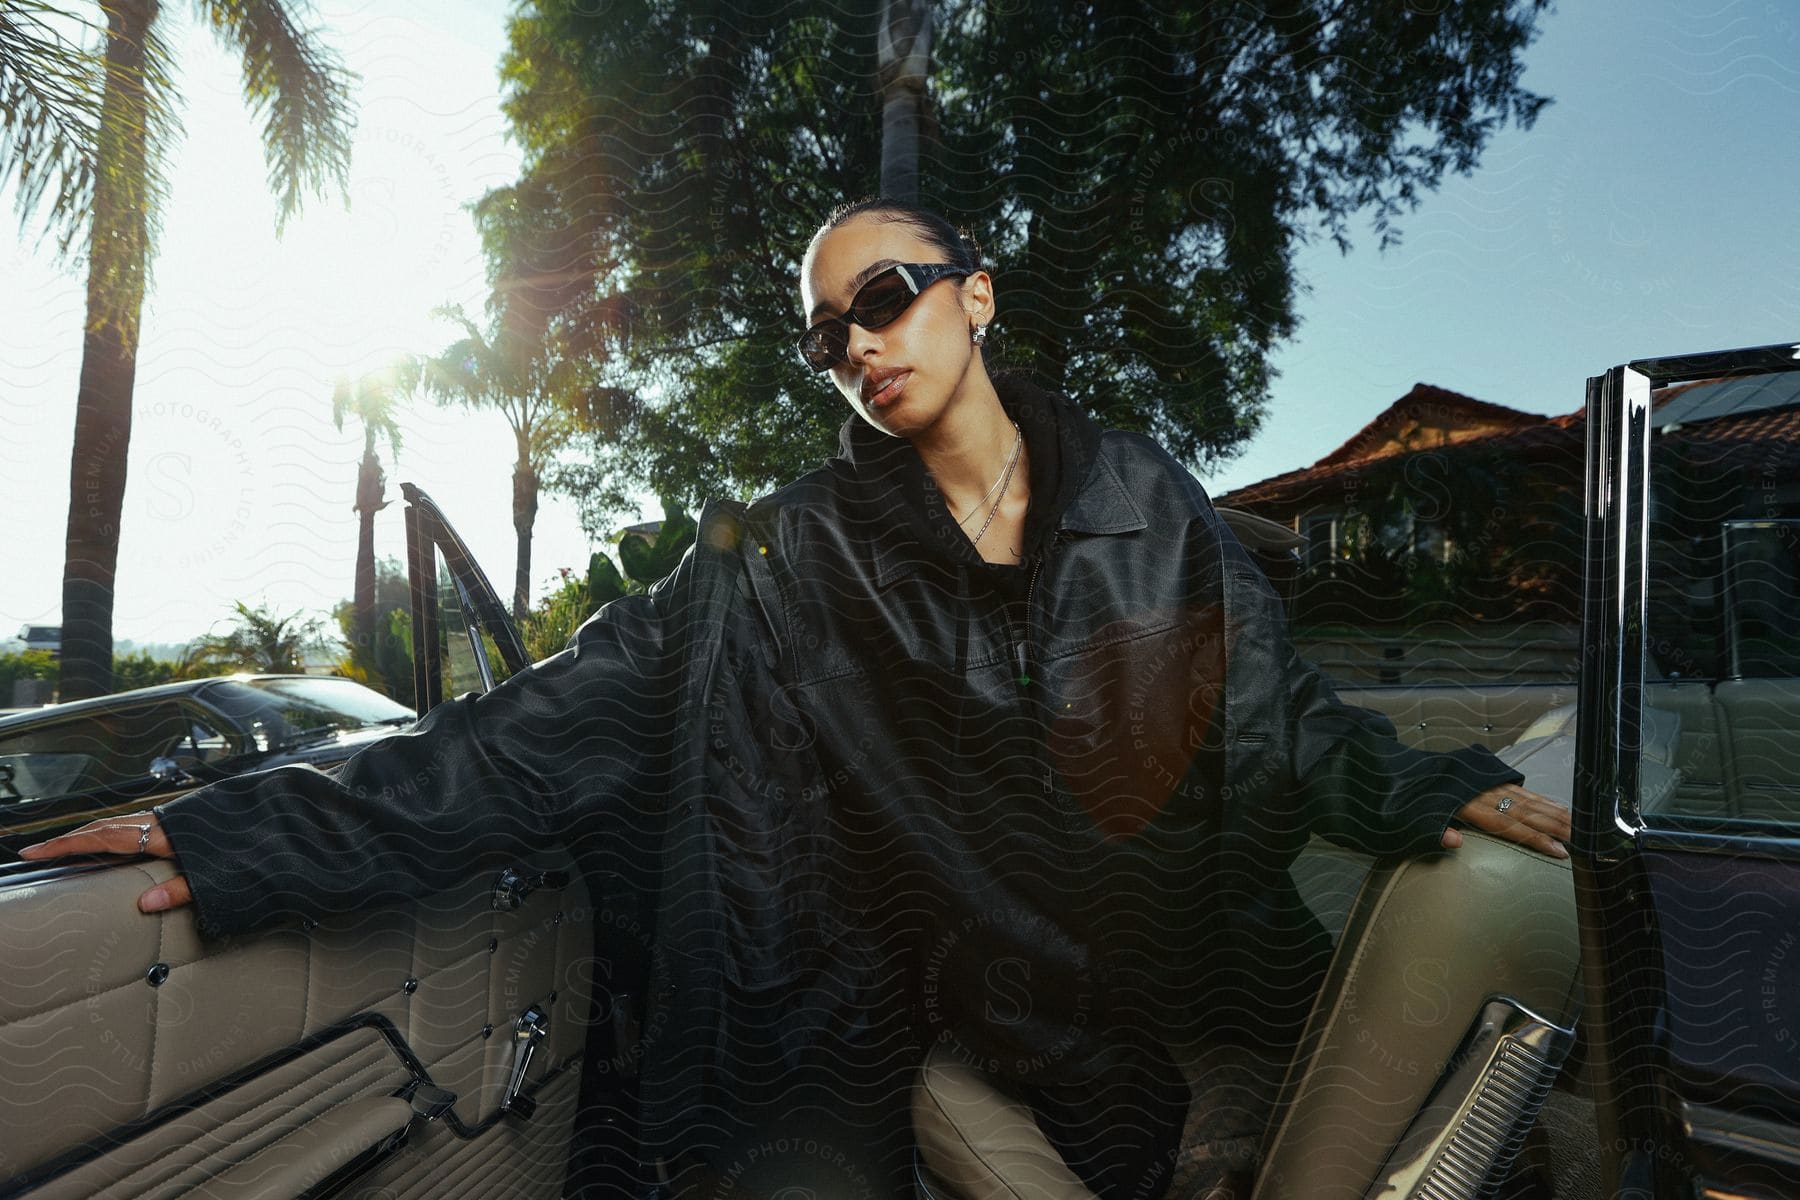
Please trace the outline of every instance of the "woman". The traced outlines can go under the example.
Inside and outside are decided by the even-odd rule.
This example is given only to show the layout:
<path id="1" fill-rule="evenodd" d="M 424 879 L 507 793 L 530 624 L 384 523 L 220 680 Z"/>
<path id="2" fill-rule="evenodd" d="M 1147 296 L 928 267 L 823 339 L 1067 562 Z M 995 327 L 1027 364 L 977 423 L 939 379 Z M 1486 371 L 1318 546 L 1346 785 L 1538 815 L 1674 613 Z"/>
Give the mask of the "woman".
<path id="1" fill-rule="evenodd" d="M 146 912 L 194 900 L 203 932 L 219 933 L 426 892 L 527 848 L 586 835 L 652 850 L 659 869 L 653 1027 L 670 1031 L 644 1053 L 642 1097 L 646 1151 L 696 1180 L 745 1180 L 733 1157 L 774 1130 L 838 1128 L 890 1150 L 871 1170 L 904 1189 L 906 1090 L 926 1049 L 980 1074 L 1023 1103 L 1082 1183 L 1102 1197 L 1158 1196 L 1166 1187 L 1188 1095 L 1164 1045 L 1210 1029 L 1258 1039 L 1290 1037 L 1302 1019 L 1327 943 L 1295 893 L 1285 867 L 1314 830 L 1375 852 L 1414 853 L 1461 842 L 1450 818 L 1559 856 L 1568 816 L 1483 750 L 1433 755 L 1400 747 L 1385 719 L 1344 705 L 1287 643 L 1278 601 L 1188 472 L 1146 437 L 1100 430 L 1063 397 L 986 370 L 982 347 L 997 306 L 973 245 L 935 213 L 880 199 L 841 207 L 816 234 L 802 262 L 803 359 L 834 382 L 853 410 L 836 459 L 755 504 L 709 506 L 694 553 L 650 595 L 608 605 L 563 652 L 484 696 L 442 704 L 413 732 L 361 753 L 334 779 L 300 768 L 223 782 L 141 816 L 106 820 L 23 853 L 28 857 L 96 851 L 177 856 L 185 874 L 140 899 Z"/>

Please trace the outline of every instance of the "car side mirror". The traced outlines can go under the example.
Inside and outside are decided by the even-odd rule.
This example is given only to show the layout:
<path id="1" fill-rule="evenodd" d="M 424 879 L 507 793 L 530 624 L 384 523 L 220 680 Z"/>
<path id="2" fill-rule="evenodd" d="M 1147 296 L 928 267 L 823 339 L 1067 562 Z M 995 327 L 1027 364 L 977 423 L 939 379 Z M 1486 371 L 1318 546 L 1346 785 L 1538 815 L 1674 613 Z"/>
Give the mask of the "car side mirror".
<path id="1" fill-rule="evenodd" d="M 163 755 L 152 759 L 148 769 L 149 775 L 161 783 L 170 784 L 178 784 L 192 781 L 187 772 L 174 757 Z"/>

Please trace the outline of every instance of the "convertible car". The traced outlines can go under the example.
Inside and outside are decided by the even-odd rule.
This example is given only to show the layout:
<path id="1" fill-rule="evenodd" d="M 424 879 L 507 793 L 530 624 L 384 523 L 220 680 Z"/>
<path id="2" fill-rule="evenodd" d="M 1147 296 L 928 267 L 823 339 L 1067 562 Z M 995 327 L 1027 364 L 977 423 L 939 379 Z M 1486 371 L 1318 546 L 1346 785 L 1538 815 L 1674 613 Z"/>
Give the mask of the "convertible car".
<path id="1" fill-rule="evenodd" d="M 1800 660 L 1800 465 L 1767 452 L 1799 419 L 1800 347 L 1782 346 L 1631 362 L 1587 381 L 1581 639 L 1578 682 L 1345 686 L 1346 699 L 1382 711 L 1415 744 L 1500 746 L 1530 787 L 1574 806 L 1572 860 L 1552 860 L 1472 834 L 1458 852 L 1376 864 L 1319 842 L 1293 868 L 1304 897 L 1338 935 L 1336 954 L 1297 1051 L 1261 1074 L 1214 1047 L 1177 1047 L 1198 1100 L 1172 1197 L 1788 1197 L 1800 1195 Z M 168 863 L 114 860 L 0 866 L 0 1198 L 665 1195 L 658 1163 L 641 1162 L 634 1131 L 637 1050 L 658 1021 L 629 863 L 599 866 L 547 845 L 539 855 L 409 906 L 219 942 L 201 940 L 188 910 L 141 916 L 132 900 Z M 527 663 L 502 608 L 435 504 L 406 488 L 417 692 L 422 712 L 448 691 L 490 687 Z M 1061 1195 L 1031 1181 L 1056 1175 L 981 1096 L 960 1096 L 916 1123 L 919 1196 Z M 1727 409 L 1766 415 L 1748 436 L 1665 442 L 1674 425 L 1701 426 L 1722 409 L 1673 402 L 1699 385 L 1731 388 Z M 751 1168 L 723 1179 L 730 1195 L 857 1196 L 864 1185 L 820 1161 L 804 1192 L 757 1188 Z M 1235 516 L 1243 540 L 1280 551 L 1280 535 Z M 0 833 L 24 809 L 0 803 Z"/>

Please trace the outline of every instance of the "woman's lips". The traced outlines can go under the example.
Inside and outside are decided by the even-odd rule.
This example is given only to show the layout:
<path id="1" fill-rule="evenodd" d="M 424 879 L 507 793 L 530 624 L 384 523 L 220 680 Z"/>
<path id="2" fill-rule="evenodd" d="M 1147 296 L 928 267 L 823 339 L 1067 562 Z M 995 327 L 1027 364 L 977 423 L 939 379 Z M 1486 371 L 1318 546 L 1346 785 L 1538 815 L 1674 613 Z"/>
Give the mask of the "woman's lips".
<path id="1" fill-rule="evenodd" d="M 911 371 L 902 371 L 889 378 L 876 390 L 868 395 L 867 402 L 870 408 L 877 409 L 891 405 L 900 395 L 910 377 Z"/>

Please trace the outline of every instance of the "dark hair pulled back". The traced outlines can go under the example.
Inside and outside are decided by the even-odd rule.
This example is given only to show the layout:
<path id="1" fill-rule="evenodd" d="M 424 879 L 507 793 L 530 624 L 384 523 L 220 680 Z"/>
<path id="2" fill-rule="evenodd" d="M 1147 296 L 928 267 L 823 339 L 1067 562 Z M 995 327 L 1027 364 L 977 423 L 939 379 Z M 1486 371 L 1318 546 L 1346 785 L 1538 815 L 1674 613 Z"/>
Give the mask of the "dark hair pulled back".
<path id="1" fill-rule="evenodd" d="M 856 217 L 865 214 L 877 219 L 910 225 L 917 234 L 942 252 L 947 262 L 972 272 L 982 269 L 980 248 L 972 234 L 953 225 L 940 214 L 911 202 L 880 196 L 870 196 L 843 203 L 834 208 L 814 236 L 813 241 Z"/>

